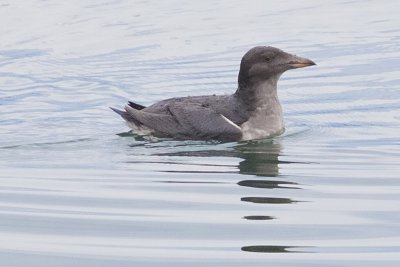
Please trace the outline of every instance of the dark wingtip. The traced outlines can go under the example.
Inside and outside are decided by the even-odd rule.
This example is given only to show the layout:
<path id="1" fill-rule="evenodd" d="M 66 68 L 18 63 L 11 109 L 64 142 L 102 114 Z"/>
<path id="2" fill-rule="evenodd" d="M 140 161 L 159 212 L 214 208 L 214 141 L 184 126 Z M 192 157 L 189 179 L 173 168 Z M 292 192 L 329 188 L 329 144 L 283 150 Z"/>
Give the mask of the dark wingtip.
<path id="1" fill-rule="evenodd" d="M 128 101 L 129 106 L 130 106 L 135 109 L 140 110 L 145 109 L 143 108 L 147 108 L 145 106 L 135 103 L 131 101 Z"/>

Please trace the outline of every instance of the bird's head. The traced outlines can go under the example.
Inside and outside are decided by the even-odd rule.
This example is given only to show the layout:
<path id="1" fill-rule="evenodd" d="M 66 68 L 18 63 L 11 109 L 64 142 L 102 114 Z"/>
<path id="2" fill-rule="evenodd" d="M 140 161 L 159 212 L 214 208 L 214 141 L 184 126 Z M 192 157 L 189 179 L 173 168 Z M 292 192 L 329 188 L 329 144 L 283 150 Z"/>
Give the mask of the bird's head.
<path id="1" fill-rule="evenodd" d="M 238 78 L 239 86 L 246 86 L 267 80 L 273 77 L 278 77 L 284 72 L 290 69 L 301 68 L 309 66 L 316 65 L 313 61 L 287 53 L 277 48 L 268 46 L 258 46 L 249 50 L 243 57 L 241 61 L 239 76 Z"/>

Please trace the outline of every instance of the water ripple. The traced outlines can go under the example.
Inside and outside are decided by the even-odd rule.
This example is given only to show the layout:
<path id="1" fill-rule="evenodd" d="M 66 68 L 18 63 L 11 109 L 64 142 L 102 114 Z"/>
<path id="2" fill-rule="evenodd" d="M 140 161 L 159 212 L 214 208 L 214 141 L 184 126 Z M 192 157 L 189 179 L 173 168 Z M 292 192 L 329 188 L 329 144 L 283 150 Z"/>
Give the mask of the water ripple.
<path id="1" fill-rule="evenodd" d="M 55 2 L 29 0 L 21 4 L 14 2 L 0 4 L 0 14 L 5 27 L 1 27 L 2 45 L 0 52 L 0 181 L 0 233 L 4 241 L 0 245 L 0 262 L 5 266 L 198 266 L 317 266 L 329 264 L 337 266 L 398 266 L 400 261 L 400 220 L 399 140 L 400 118 L 398 10 L 396 2 L 331 1 L 323 4 L 317 1 L 273 2 L 199 1 L 184 5 L 178 2 L 108 0 Z M 257 45 L 272 45 L 315 60 L 318 67 L 286 72 L 279 82 L 279 94 L 285 114 L 287 129 L 285 135 L 272 139 L 232 143 L 170 140 L 134 135 L 108 107 L 122 106 L 129 98 L 146 105 L 168 97 L 207 94 L 229 94 L 235 91 L 240 58 L 249 48 Z"/>

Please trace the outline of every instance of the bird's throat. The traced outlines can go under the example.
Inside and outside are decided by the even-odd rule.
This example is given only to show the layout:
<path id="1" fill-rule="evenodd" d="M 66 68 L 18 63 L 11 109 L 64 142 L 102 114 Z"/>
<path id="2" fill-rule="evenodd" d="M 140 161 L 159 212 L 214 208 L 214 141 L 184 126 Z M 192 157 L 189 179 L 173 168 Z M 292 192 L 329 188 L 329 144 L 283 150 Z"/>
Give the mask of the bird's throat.
<path id="1" fill-rule="evenodd" d="M 275 76 L 271 77 L 267 80 L 251 83 L 243 84 L 239 84 L 239 87 L 235 93 L 235 95 L 246 107 L 250 111 L 258 109 L 263 107 L 267 107 L 273 104 L 279 103 L 277 92 L 277 85 L 280 75 Z"/>

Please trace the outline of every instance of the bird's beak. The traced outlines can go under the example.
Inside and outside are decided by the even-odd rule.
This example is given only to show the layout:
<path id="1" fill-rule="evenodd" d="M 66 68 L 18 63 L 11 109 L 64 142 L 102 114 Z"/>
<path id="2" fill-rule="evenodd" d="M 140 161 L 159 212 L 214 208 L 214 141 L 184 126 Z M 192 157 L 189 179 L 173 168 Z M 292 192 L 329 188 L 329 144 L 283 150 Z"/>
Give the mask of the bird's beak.
<path id="1" fill-rule="evenodd" d="M 292 68 L 301 68 L 310 66 L 315 65 L 317 64 L 311 60 L 293 55 L 291 55 L 291 56 L 288 63 L 286 64 Z"/>

